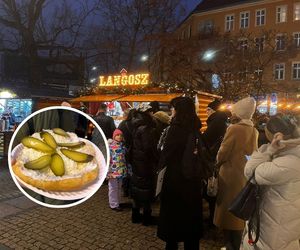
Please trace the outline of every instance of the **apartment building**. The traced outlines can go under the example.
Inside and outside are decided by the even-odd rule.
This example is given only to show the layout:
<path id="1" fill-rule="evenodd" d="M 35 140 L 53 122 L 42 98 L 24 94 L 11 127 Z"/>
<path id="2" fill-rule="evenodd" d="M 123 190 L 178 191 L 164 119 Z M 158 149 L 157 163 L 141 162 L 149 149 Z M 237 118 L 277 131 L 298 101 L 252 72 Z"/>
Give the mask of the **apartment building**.
<path id="1" fill-rule="evenodd" d="M 300 0 L 203 0 L 185 20 L 181 24 L 175 32 L 179 39 L 188 39 L 192 37 L 207 38 L 215 32 L 222 33 L 239 34 L 241 31 L 259 35 L 262 30 L 272 30 L 277 33 L 274 42 L 275 49 L 284 53 L 286 44 L 286 37 L 289 37 L 294 45 L 295 50 L 292 57 L 287 58 L 283 61 L 275 61 L 270 64 L 264 73 L 263 80 L 280 90 L 278 96 L 299 97 L 300 91 L 300 52 L 300 31 Z M 258 35 L 257 42 L 263 44 L 263 40 Z M 284 93 L 286 88 L 290 90 Z"/>

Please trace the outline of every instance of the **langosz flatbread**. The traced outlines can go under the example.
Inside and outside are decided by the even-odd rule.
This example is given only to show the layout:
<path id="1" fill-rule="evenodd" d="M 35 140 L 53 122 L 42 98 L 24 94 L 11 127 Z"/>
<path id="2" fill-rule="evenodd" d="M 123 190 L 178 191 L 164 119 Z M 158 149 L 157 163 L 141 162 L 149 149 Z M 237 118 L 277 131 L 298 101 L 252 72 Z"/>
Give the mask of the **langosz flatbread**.
<path id="1" fill-rule="evenodd" d="M 45 130 L 39 133 L 36 133 L 31 136 L 22 139 L 22 148 L 17 155 L 15 164 L 12 167 L 14 174 L 26 183 L 37 188 L 48 191 L 70 191 L 79 190 L 90 184 L 98 177 L 99 171 L 99 167 L 95 158 L 95 147 L 92 143 L 85 140 L 85 142 L 74 133 L 66 132 L 58 128 L 51 130 Z"/>

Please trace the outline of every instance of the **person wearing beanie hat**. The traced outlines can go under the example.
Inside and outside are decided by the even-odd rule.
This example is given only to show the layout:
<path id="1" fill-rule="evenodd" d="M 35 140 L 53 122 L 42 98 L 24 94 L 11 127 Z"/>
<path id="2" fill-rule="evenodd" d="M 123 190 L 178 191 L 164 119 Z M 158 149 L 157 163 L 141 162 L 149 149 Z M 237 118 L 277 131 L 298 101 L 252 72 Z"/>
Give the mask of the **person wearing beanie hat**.
<path id="1" fill-rule="evenodd" d="M 164 124 L 169 125 L 171 121 L 171 117 L 165 112 L 163 111 L 159 111 L 155 113 L 154 114 L 153 116 L 159 121 Z"/>
<path id="2" fill-rule="evenodd" d="M 121 211 L 120 204 L 122 184 L 122 179 L 127 176 L 127 169 L 125 156 L 126 150 L 125 146 L 123 142 L 123 132 L 119 129 L 115 129 L 113 133 L 113 139 L 108 140 L 110 153 L 110 163 L 109 170 L 107 175 L 109 192 L 108 191 L 109 200 L 109 204 L 110 208 L 116 211 Z"/>
<path id="3" fill-rule="evenodd" d="M 255 180 L 257 184 L 263 188 L 263 194 L 261 197 L 259 211 L 259 218 L 254 219 L 260 221 L 260 232 L 258 241 L 255 245 L 255 249 L 284 249 L 299 250 L 300 228 L 300 160 L 300 137 L 297 131 L 298 127 L 296 122 L 293 117 L 282 115 L 271 116 L 265 127 L 267 137 L 270 143 L 262 145 L 257 151 L 252 154 L 250 160 L 246 163 L 244 174 L 248 180 L 255 174 Z M 248 228 L 246 228 L 245 236 L 243 240 L 243 245 L 242 249 L 247 250 L 254 249 L 248 243 Z"/>
<path id="4" fill-rule="evenodd" d="M 256 108 L 256 102 L 254 98 L 250 97 L 247 97 L 239 101 L 232 106 L 232 114 L 236 115 L 238 117 L 243 120 L 251 120 Z"/>
<path id="5" fill-rule="evenodd" d="M 233 107 L 232 114 L 240 118 L 238 122 L 230 125 L 227 129 L 219 150 L 217 156 L 217 162 L 222 164 L 219 171 L 219 189 L 223 192 L 218 192 L 217 197 L 214 218 L 214 223 L 219 229 L 223 230 L 224 234 L 226 249 L 239 249 L 242 238 L 242 233 L 246 222 L 236 217 L 228 211 L 229 206 L 245 185 L 247 180 L 244 175 L 244 170 L 246 162 L 246 155 L 251 155 L 257 149 L 258 139 L 258 132 L 254 127 L 254 123 L 250 120 L 255 110 L 255 99 L 248 97 L 237 102 Z"/>

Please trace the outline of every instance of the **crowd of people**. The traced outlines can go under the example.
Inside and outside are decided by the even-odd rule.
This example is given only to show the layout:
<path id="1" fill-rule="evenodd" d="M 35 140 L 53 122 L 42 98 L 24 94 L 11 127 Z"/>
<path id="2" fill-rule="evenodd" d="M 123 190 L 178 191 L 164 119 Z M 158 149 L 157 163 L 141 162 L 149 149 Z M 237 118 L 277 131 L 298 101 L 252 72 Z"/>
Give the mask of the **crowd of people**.
<path id="1" fill-rule="evenodd" d="M 209 204 L 209 217 L 207 222 L 209 226 L 218 228 L 223 231 L 225 248 L 229 250 L 250 249 L 294 250 L 299 249 L 300 229 L 300 133 L 298 120 L 294 117 L 281 114 L 272 117 L 262 116 L 253 121 L 253 116 L 256 110 L 256 101 L 249 96 L 233 104 L 231 114 L 220 110 L 221 103 L 218 99 L 210 103 L 207 108 L 207 129 L 200 135 L 201 123 L 196 113 L 194 101 L 187 97 L 176 97 L 170 103 L 170 114 L 160 110 L 157 102 L 141 103 L 138 108 L 125 111 L 126 117 L 116 129 L 113 119 L 106 114 L 106 104 L 101 104 L 95 119 L 108 139 L 111 158 L 109 171 L 107 177 L 109 185 L 109 207 L 117 212 L 122 211 L 121 202 L 121 190 L 132 198 L 132 223 L 141 223 L 146 226 L 157 225 L 157 236 L 166 242 L 166 249 L 178 249 L 178 243 L 183 241 L 185 250 L 195 250 L 200 248 L 199 242 L 205 231 L 201 205 L 204 198 Z M 260 204 L 260 232 L 258 242 L 254 245 L 249 244 L 246 223 L 229 212 L 228 207 L 253 175 L 262 192 Z M 198 174 L 195 165 L 194 155 L 201 155 L 203 148 L 198 146 L 199 139 L 218 166 L 218 192 L 215 198 L 207 195 L 207 180 Z M 160 195 L 156 196 L 157 173 L 163 168 L 165 169 Z M 160 203 L 160 211 L 158 219 L 152 216 L 152 204 L 157 198 Z M 196 140 L 195 148 L 189 147 L 191 140 Z M 97 135 L 95 130 L 92 137 L 96 141 Z M 209 168 L 202 162 L 202 168 Z M 191 155 L 187 154 L 187 150 L 191 150 Z"/>

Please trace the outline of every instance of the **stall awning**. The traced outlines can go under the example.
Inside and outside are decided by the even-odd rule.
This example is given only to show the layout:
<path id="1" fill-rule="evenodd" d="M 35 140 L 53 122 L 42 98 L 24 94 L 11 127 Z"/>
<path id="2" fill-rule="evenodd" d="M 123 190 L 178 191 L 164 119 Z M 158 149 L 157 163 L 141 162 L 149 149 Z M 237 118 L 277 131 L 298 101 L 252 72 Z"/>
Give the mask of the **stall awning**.
<path id="1" fill-rule="evenodd" d="M 129 102 L 149 102 L 153 101 L 164 102 L 170 102 L 173 98 L 183 95 L 180 93 L 173 93 L 171 94 L 149 94 L 129 95 L 96 95 L 84 96 L 72 99 L 71 102 L 103 102 L 110 101 Z"/>

